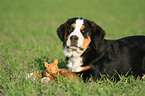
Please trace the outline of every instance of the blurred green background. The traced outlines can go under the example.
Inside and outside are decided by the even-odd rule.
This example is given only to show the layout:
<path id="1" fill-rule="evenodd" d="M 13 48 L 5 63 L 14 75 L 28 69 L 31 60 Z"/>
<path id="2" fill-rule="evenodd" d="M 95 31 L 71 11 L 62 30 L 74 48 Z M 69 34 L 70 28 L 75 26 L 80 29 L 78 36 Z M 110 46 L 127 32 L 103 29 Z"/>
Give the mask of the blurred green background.
<path id="1" fill-rule="evenodd" d="M 56 45 L 60 46 L 57 48 L 60 48 L 61 43 L 58 38 L 56 34 L 56 29 L 69 18 L 76 17 L 83 17 L 91 20 L 94 21 L 103 28 L 106 32 L 106 38 L 109 39 L 118 39 L 118 38 L 127 36 L 132 35 L 145 35 L 145 4 L 144 6 L 145 1 L 143 0 L 110 0 L 112 1 L 104 0 L 82 0 L 84 1 L 78 0 L 71 0 L 73 1 L 65 0 L 20 0 L 0 0 L 0 40 L 2 44 L 6 44 L 7 45 L 13 50 L 17 49 L 21 50 L 21 48 L 29 49 L 29 48 L 37 46 L 37 47 L 42 46 L 42 49 L 50 45 Z M 56 48 L 52 48 L 51 52 Z"/>
<path id="2" fill-rule="evenodd" d="M 44 69 L 42 62 L 46 61 L 51 63 L 56 57 L 59 61 L 59 67 L 65 67 L 64 62 L 65 57 L 63 53 L 62 43 L 57 36 L 56 31 L 60 24 L 64 23 L 68 18 L 77 17 L 83 17 L 96 22 L 99 25 L 106 31 L 106 39 L 117 39 L 128 36 L 133 35 L 145 35 L 145 0 L 70 0 L 12 0 L 0 0 L 0 74 L 0 79 L 1 77 L 0 84 L 3 86 L 9 86 L 4 88 L 4 92 L 10 95 L 17 90 L 24 90 L 20 88 L 15 85 L 16 82 L 21 82 L 21 76 L 26 73 L 34 71 L 38 71 Z M 11 78 L 15 78 L 14 81 L 11 81 Z M 12 85 L 16 88 L 11 89 Z M 35 87 L 39 89 L 36 84 Z"/>

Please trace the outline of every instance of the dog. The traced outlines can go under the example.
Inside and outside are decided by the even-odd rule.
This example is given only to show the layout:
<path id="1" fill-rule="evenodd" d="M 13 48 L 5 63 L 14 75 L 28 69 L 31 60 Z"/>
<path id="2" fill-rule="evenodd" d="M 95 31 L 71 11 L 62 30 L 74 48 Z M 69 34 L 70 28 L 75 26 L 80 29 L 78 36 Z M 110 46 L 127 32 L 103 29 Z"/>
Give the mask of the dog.
<path id="1" fill-rule="evenodd" d="M 106 32 L 98 25 L 94 22 L 90 20 L 80 17 L 75 17 L 69 19 L 64 23 L 59 26 L 57 30 L 57 34 L 59 38 L 63 43 L 63 48 L 64 54 L 66 57 L 66 64 L 68 68 L 69 71 L 76 72 L 81 75 L 84 81 L 86 81 L 90 78 L 91 78 L 95 81 L 101 78 L 102 75 L 106 76 L 110 78 L 114 77 L 119 80 L 119 76 L 122 75 L 128 76 L 132 75 L 136 77 L 140 76 L 141 78 L 145 72 L 145 36 L 132 36 L 123 38 L 116 40 L 108 40 L 104 39 Z M 91 69 L 81 72 L 78 71 L 82 70 L 85 66 L 89 66 L 87 65 L 91 66 Z"/>

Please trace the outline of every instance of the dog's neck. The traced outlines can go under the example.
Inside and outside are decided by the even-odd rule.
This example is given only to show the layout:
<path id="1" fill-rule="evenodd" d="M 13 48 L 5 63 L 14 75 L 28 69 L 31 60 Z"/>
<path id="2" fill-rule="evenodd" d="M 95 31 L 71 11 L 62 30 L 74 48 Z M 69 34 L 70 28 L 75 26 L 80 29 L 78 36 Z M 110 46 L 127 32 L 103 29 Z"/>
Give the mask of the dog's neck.
<path id="1" fill-rule="evenodd" d="M 64 48 L 64 55 L 68 57 L 67 66 L 68 66 L 68 70 L 74 72 L 79 72 L 84 68 L 80 66 L 83 65 L 81 54 L 84 52 L 73 51 L 69 51 L 65 46 Z"/>

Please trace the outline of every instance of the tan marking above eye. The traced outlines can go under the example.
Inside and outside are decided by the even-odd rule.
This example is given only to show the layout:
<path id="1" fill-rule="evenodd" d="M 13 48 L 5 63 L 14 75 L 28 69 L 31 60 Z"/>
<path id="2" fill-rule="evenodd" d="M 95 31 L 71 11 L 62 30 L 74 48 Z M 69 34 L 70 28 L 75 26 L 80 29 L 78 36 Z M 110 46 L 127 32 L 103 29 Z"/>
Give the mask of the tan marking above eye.
<path id="1" fill-rule="evenodd" d="M 75 24 L 74 23 L 71 25 L 74 29 L 75 28 Z"/>
<path id="2" fill-rule="evenodd" d="M 81 25 L 83 26 L 79 29 L 82 30 L 86 27 L 83 25 Z"/>

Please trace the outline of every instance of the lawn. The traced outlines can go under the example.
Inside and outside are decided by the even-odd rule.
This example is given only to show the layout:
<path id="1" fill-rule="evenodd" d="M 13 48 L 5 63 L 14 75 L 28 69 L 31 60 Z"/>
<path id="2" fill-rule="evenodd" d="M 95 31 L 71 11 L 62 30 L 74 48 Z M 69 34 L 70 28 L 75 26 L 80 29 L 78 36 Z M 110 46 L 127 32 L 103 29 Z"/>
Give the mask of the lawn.
<path id="1" fill-rule="evenodd" d="M 103 28 L 106 32 L 106 39 L 120 39 L 118 38 L 134 35 L 145 35 L 145 0 L 88 0 L 70 0 L 12 0 L 0 0 L 0 74 L 0 95 L 19 96 L 27 96 L 31 95 L 36 96 L 46 96 L 50 95 L 63 96 L 111 96 L 126 96 L 131 95 L 136 96 L 141 96 L 145 95 L 145 80 L 136 79 L 136 81 L 132 76 L 128 77 L 120 76 L 120 82 L 114 82 L 108 79 L 103 78 L 95 82 L 93 82 L 90 78 L 90 82 L 84 83 L 80 80 L 70 81 L 65 79 L 57 81 L 58 83 L 49 81 L 49 84 L 42 83 L 38 80 L 35 81 L 31 79 L 25 79 L 26 74 L 31 72 L 45 70 L 45 68 L 42 62 L 53 62 L 53 60 L 57 58 L 59 61 L 59 68 L 64 68 L 66 67 L 65 63 L 64 65 L 65 57 L 63 53 L 62 43 L 57 36 L 56 31 L 59 25 L 65 22 L 68 18 L 77 17 L 83 17 L 94 21 Z"/>

